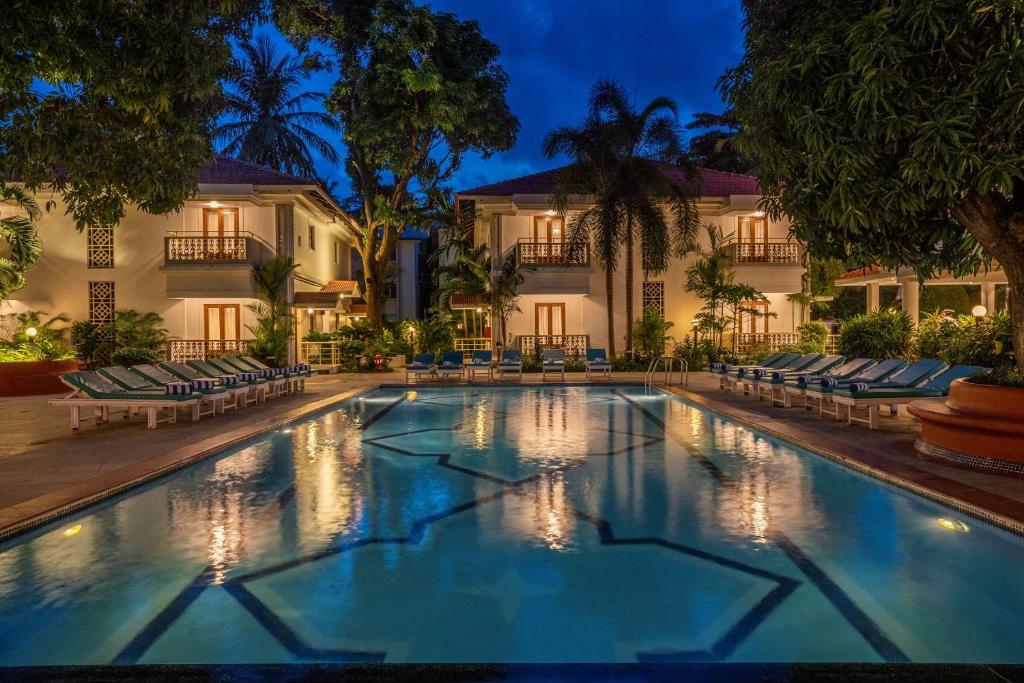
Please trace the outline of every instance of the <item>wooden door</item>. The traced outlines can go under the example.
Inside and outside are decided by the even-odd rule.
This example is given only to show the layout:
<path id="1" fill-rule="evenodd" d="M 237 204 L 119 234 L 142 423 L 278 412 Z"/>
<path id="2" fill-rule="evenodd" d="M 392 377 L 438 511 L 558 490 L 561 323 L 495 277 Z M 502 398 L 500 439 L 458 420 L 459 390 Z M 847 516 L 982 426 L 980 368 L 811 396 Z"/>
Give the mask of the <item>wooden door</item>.
<path id="1" fill-rule="evenodd" d="M 766 243 L 768 239 L 768 229 L 767 218 L 763 216 L 742 216 L 738 218 L 738 241 L 741 243 Z"/>
<path id="2" fill-rule="evenodd" d="M 740 316 L 740 333 L 747 334 L 764 333 L 768 333 L 768 322 L 769 302 L 742 302 L 742 307 L 746 309 L 754 309 L 761 315 L 755 315 L 750 313 L 742 312 Z"/>
<path id="3" fill-rule="evenodd" d="M 535 244 L 536 257 L 535 262 L 540 263 L 558 264 L 563 261 L 564 222 L 561 216 L 552 216 L 542 215 L 534 217 L 533 240 Z"/>
<path id="4" fill-rule="evenodd" d="M 542 336 L 561 336 L 565 334 L 565 303 L 537 303 L 535 306 L 535 334 Z"/>
<path id="5" fill-rule="evenodd" d="M 204 309 L 204 332 L 206 341 L 221 341 L 238 340 L 240 336 L 240 304 L 205 304 Z"/>

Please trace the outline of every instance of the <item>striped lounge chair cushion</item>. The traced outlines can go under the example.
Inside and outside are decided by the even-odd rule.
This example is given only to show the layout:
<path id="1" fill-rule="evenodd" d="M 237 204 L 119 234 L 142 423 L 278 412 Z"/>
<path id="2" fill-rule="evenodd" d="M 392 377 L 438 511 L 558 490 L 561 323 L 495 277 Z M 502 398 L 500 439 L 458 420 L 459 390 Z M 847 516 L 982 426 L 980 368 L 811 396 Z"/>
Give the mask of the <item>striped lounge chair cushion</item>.
<path id="1" fill-rule="evenodd" d="M 759 379 L 765 376 L 767 371 L 760 368 L 758 368 L 753 370 L 752 374 L 755 379 Z"/>
<path id="2" fill-rule="evenodd" d="M 811 376 L 806 374 L 797 376 L 796 381 L 800 386 L 805 386 L 811 381 Z"/>
<path id="3" fill-rule="evenodd" d="M 771 376 L 772 380 L 777 381 L 781 381 L 785 379 L 785 373 L 778 371 L 772 371 Z"/>
<path id="4" fill-rule="evenodd" d="M 260 376 L 258 372 L 242 372 L 238 374 L 242 381 L 250 382 L 258 380 Z"/>
<path id="5" fill-rule="evenodd" d="M 218 378 L 224 386 L 228 386 L 237 385 L 239 382 L 239 377 L 235 375 L 222 375 Z"/>
<path id="6" fill-rule="evenodd" d="M 821 387 L 825 388 L 829 388 L 834 387 L 838 385 L 838 379 L 829 377 L 827 378 L 821 378 L 820 383 Z"/>
<path id="7" fill-rule="evenodd" d="M 199 391 L 212 389 L 215 385 L 216 381 L 209 378 L 201 378 L 199 379 L 195 379 L 190 382 L 192 388 Z"/>
<path id="8" fill-rule="evenodd" d="M 854 393 L 867 392 L 870 388 L 870 384 L 863 382 L 853 382 L 849 387 L 849 392 Z"/>
<path id="9" fill-rule="evenodd" d="M 176 395 L 188 395 L 192 393 L 192 384 L 189 382 L 173 382 L 165 385 L 165 390 L 167 394 Z"/>

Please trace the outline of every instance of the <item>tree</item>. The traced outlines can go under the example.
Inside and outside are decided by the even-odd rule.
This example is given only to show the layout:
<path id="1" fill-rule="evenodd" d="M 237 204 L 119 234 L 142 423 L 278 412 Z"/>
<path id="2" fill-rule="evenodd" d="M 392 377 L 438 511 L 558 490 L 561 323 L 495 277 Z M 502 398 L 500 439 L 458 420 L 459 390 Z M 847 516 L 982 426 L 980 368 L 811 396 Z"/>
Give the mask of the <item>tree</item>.
<path id="1" fill-rule="evenodd" d="M 220 124 L 214 132 L 214 140 L 225 143 L 221 152 L 287 173 L 308 178 L 316 178 L 312 152 L 333 164 L 338 163 L 339 157 L 333 146 L 309 127 L 318 126 L 335 132 L 340 129 L 338 122 L 327 113 L 305 109 L 306 105 L 324 101 L 324 93 L 308 91 L 296 92 L 311 72 L 298 56 L 281 52 L 266 34 L 256 40 L 243 42 L 239 47 L 243 55 L 238 76 L 234 79 L 234 92 L 227 93 L 225 112 L 229 120 Z"/>
<path id="2" fill-rule="evenodd" d="M 692 293 L 705 302 L 694 318 L 694 336 L 706 338 L 712 342 L 711 356 L 713 361 L 724 344 L 725 331 L 732 331 L 732 351 L 736 350 L 737 327 L 742 316 L 761 317 L 766 315 L 761 309 L 747 304 L 768 301 L 762 293 L 751 286 L 736 282 L 726 239 L 720 227 L 709 223 L 705 228 L 708 236 L 708 246 L 698 250 L 699 257 L 686 271 L 685 291 Z M 771 318 L 776 313 L 767 313 Z"/>
<path id="3" fill-rule="evenodd" d="M 279 366 L 287 360 L 288 352 L 288 343 L 292 335 L 291 315 L 287 298 L 288 282 L 298 266 L 290 257 L 278 256 L 254 266 L 252 271 L 254 283 L 261 301 L 247 306 L 256 316 L 256 323 L 247 327 L 252 334 L 251 351 L 256 357 L 269 359 Z"/>
<path id="4" fill-rule="evenodd" d="M 448 241 L 450 260 L 439 268 L 441 278 L 440 291 L 440 304 L 447 307 L 452 294 L 459 293 L 474 297 L 479 301 L 484 312 L 497 322 L 497 340 L 506 340 L 508 318 L 514 312 L 520 311 L 518 304 L 518 288 L 524 281 L 515 253 L 510 253 L 502 262 L 500 270 L 494 271 L 490 250 L 486 244 L 473 246 L 472 236 L 454 226 L 452 230 L 458 237 Z"/>
<path id="5" fill-rule="evenodd" d="M 0 183 L 0 202 L 9 202 L 23 212 L 25 216 L 13 215 L 0 219 L 0 237 L 7 245 L 7 256 L 0 256 L 0 302 L 8 299 L 13 292 L 25 285 L 25 273 L 37 264 L 41 255 L 42 246 L 33 223 L 40 218 L 40 209 L 30 194 L 21 187 L 7 183 Z"/>
<path id="6" fill-rule="evenodd" d="M 657 97 L 637 112 L 619 85 L 608 81 L 599 81 L 592 89 L 588 115 L 580 128 L 560 128 L 548 133 L 542 146 L 547 157 L 566 154 L 573 163 L 558 176 L 554 204 L 564 215 L 575 195 L 591 195 L 594 207 L 579 213 L 569 222 L 568 242 L 581 246 L 593 238 L 601 263 L 605 267 L 609 315 L 612 315 L 612 281 L 608 271 L 617 265 L 618 243 L 622 242 L 625 254 L 625 304 L 627 321 L 633 321 L 635 242 L 640 241 L 642 266 L 645 274 L 664 272 L 672 255 L 683 256 L 693 248 L 700 217 L 693 198 L 699 195 L 700 174 L 692 166 L 681 173 L 669 174 L 664 166 L 670 162 L 687 162 L 680 149 L 675 120 L 677 107 L 670 98 Z M 614 353 L 613 324 L 609 321 L 609 352 Z M 632 352 L 632 336 L 627 330 L 626 352 Z"/>
<path id="7" fill-rule="evenodd" d="M 458 168 L 466 151 L 486 156 L 512 147 L 520 125 L 504 100 L 508 77 L 496 61 L 500 49 L 483 36 L 476 22 L 463 22 L 451 14 L 416 5 L 410 0 L 292 0 L 277 2 L 274 10 L 278 25 L 301 49 L 312 42 L 330 47 L 330 64 L 339 75 L 326 100 L 327 110 L 341 118 L 347 168 L 358 204 L 355 210 L 345 212 L 340 221 L 351 235 L 363 263 L 368 320 L 379 329 L 382 325 L 382 276 L 404 227 L 415 223 L 422 190 L 443 183 Z"/>
<path id="8" fill-rule="evenodd" d="M 773 215 L 789 214 L 796 234 L 817 255 L 893 267 L 912 265 L 925 277 L 945 267 L 962 276 L 988 265 L 992 257 L 1004 268 L 1011 290 L 1013 339 L 1018 363 L 1024 369 L 1024 105 L 1024 13 L 1019 2 L 980 0 L 934 0 L 926 2 L 824 0 L 813 3 L 790 0 L 768 3 L 746 0 L 746 53 L 740 64 L 724 76 L 720 85 L 740 124 L 739 149 L 760 158 L 765 205 Z"/>
<path id="9" fill-rule="evenodd" d="M 41 0 L 31 3 L 17 2 L 0 14 L 0 150 L 0 178 L 18 178 L 30 192 L 52 185 L 63 197 L 79 228 L 89 225 L 115 225 L 124 214 L 124 203 L 131 203 L 150 213 L 164 213 L 178 209 L 195 190 L 199 172 L 212 159 L 211 130 L 221 102 L 221 81 L 229 72 L 231 49 L 228 37 L 239 33 L 260 8 L 259 0 L 224 0 L 209 2 L 165 2 L 161 0 L 123 0 L 68 2 Z"/>
<path id="10" fill-rule="evenodd" d="M 752 165 L 741 157 L 735 145 L 739 124 L 731 110 L 727 110 L 721 114 L 703 112 L 695 113 L 690 123 L 684 125 L 685 129 L 695 131 L 705 131 L 690 137 L 688 153 L 693 162 L 704 168 L 743 174 L 750 173 Z"/>

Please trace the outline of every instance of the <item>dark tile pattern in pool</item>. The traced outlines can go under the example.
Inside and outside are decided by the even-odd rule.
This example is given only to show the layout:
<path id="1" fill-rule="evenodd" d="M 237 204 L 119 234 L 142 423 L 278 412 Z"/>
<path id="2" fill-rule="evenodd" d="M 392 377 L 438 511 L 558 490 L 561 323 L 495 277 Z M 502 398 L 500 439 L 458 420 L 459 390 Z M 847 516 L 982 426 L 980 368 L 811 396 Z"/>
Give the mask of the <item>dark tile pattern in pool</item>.
<path id="1" fill-rule="evenodd" d="M 522 478 L 512 479 L 451 462 L 452 453 L 418 452 L 385 443 L 388 438 L 441 431 L 457 431 L 463 423 L 454 423 L 451 427 L 422 429 L 362 438 L 363 443 L 404 457 L 435 458 L 437 466 L 502 485 L 503 489 L 414 521 L 408 535 L 396 537 L 371 537 L 359 539 L 224 580 L 220 586 L 292 655 L 306 660 L 332 662 L 383 662 L 388 653 L 315 648 L 308 644 L 244 584 L 252 581 L 372 545 L 419 544 L 432 524 L 499 500 L 510 495 L 540 498 L 539 490 L 532 494 L 522 487 L 584 465 L 590 458 L 615 457 L 663 441 L 665 437 L 630 431 L 607 429 L 608 433 L 624 434 L 640 440 L 623 447 L 590 453 L 581 461 L 558 466 Z M 568 511 L 577 519 L 593 526 L 602 546 L 655 546 L 766 580 L 776 584 L 743 615 L 704 650 L 636 652 L 637 661 L 644 663 L 690 662 L 719 662 L 728 658 L 746 639 L 802 582 L 791 577 L 661 537 L 617 537 L 610 521 L 571 506 Z M 183 589 L 114 659 L 113 664 L 131 664 L 140 661 L 148 649 L 177 621 L 204 590 L 214 585 L 214 567 L 208 567 Z M 364 432 L 406 399 L 403 395 L 364 421 L 361 427 Z M 268 511 L 278 511 L 292 500 L 295 490 L 288 486 L 268 507 Z M 720 484 L 728 484 L 723 474 L 696 450 L 691 451 Z M 664 434 L 665 426 L 659 419 L 627 398 L 627 402 L 645 412 L 649 420 Z M 883 649 L 879 650 L 888 661 L 902 661 L 898 652 Z M 428 399 L 419 402 L 463 408 L 463 405 Z M 626 397 L 613 389 L 614 396 L 603 400 L 616 401 Z M 802 569 L 809 574 L 809 561 L 804 556 Z"/>

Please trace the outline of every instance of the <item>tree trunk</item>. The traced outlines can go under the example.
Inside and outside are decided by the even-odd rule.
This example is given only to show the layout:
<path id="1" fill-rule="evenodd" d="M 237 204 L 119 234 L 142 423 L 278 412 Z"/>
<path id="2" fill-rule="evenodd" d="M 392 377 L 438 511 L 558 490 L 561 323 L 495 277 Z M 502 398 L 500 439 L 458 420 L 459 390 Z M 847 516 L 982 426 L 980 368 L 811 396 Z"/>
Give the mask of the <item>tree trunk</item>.
<path id="1" fill-rule="evenodd" d="M 628 358 L 632 358 L 633 347 L 632 332 L 633 324 L 634 258 L 633 220 L 630 214 L 627 219 L 625 242 L 625 256 L 626 260 L 625 273 L 625 301 L 626 323 L 627 327 L 625 341 L 625 353 Z"/>
<path id="2" fill-rule="evenodd" d="M 372 254 L 362 255 L 365 288 L 364 295 L 367 305 L 366 319 L 372 329 L 379 330 L 383 328 L 383 303 L 381 299 L 383 294 L 379 272 L 379 267 Z"/>
<path id="3" fill-rule="evenodd" d="M 615 355 L 614 313 L 613 298 L 614 285 L 613 272 L 610 268 L 606 268 L 605 273 L 606 299 L 606 306 L 608 334 L 608 350 L 609 358 Z"/>
<path id="4" fill-rule="evenodd" d="M 1000 195 L 992 193 L 985 195 L 970 195 L 952 213 L 996 261 L 1002 266 L 1008 280 L 1012 343 L 1017 367 L 1024 372 L 1024 211 L 1017 210 L 1020 200 L 1009 202 Z"/>

